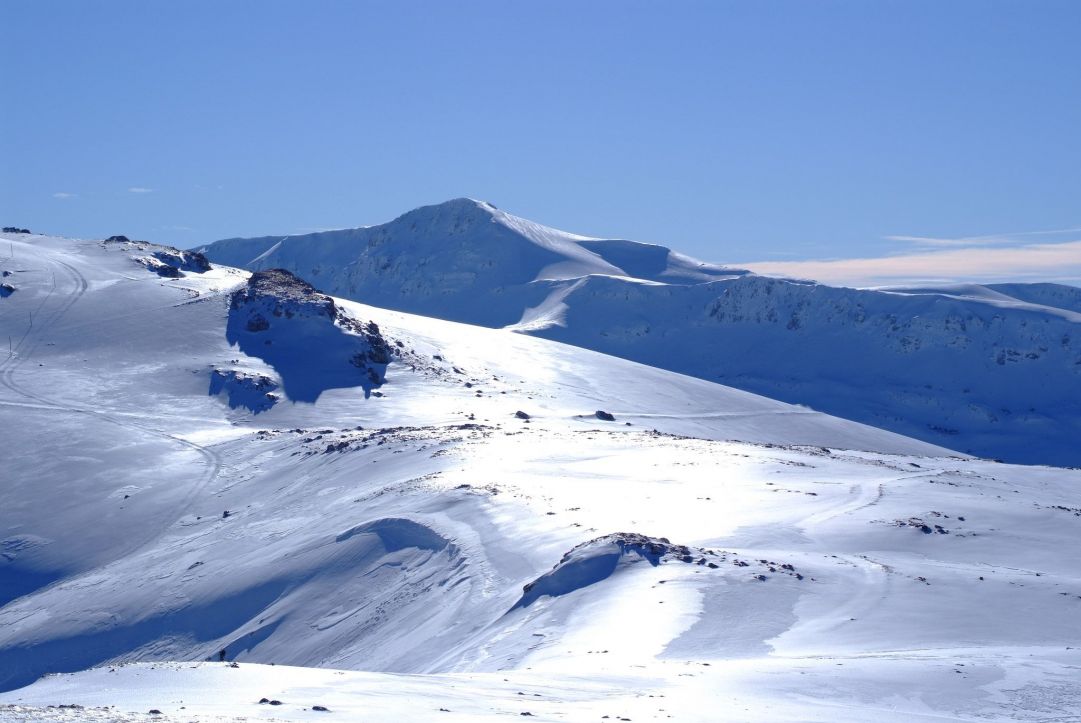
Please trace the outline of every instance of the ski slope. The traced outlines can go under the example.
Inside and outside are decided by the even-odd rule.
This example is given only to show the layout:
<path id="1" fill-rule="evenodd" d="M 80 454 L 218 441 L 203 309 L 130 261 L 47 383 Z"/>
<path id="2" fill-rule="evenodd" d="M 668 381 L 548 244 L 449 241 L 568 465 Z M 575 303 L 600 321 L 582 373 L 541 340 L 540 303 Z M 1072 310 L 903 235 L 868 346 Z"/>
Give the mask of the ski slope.
<path id="1" fill-rule="evenodd" d="M 1071 553 L 1081 526 L 1078 470 L 1004 465 L 698 379 L 532 336 L 421 317 L 325 296 L 288 276 L 256 277 L 224 266 L 206 270 L 154 246 L 14 235 L 12 258 L 0 262 L 17 291 L 0 300 L 0 325 L 14 352 L 0 361 L 0 434 L 5 451 L 0 516 L 0 720 L 479 720 L 519 716 L 555 720 L 1037 720 L 1080 714 L 1081 562 Z"/>
<path id="2" fill-rule="evenodd" d="M 773 279 L 688 258 L 665 247 L 623 240 L 592 239 L 544 227 L 477 201 L 460 199 L 416 209 L 389 223 L 371 227 L 298 236 L 222 240 L 203 249 L 212 260 L 249 269 L 286 268 L 332 294 L 385 307 L 479 325 L 512 329 L 721 383 L 977 455 L 1021 463 L 1081 466 L 1081 290 L 1056 284 L 971 285 L 923 289 L 848 289 L 789 279 Z"/>

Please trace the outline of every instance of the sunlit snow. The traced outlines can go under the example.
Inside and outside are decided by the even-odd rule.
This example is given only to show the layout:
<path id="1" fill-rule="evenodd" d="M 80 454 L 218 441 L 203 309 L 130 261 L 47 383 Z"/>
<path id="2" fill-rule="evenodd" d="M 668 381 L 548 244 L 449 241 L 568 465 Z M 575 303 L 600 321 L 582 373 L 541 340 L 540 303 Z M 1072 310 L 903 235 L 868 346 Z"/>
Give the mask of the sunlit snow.
<path id="1" fill-rule="evenodd" d="M 226 267 L 165 271 L 141 261 L 159 249 L 144 245 L 5 234 L 14 254 L 0 263 L 16 291 L 0 300 L 0 325 L 12 351 L 0 357 L 0 433 L 5 478 L 0 491 L 0 721 L 430 720 L 663 721 L 1067 720 L 1081 709 L 1081 556 L 1073 554 L 1081 528 L 1080 470 L 998 463 L 698 379 L 528 335 L 383 310 L 377 294 L 360 303 L 333 299 L 334 315 L 260 299 L 266 328 L 233 299 L 248 286 L 248 273 Z M 369 375 L 376 334 L 393 354 L 381 379 Z"/>

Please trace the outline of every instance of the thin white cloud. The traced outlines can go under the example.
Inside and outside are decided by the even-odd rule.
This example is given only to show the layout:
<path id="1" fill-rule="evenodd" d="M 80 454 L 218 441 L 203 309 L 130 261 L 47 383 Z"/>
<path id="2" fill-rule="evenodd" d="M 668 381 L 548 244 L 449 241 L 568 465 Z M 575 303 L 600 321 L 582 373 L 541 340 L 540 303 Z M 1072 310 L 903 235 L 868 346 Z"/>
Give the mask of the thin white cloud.
<path id="1" fill-rule="evenodd" d="M 1071 235 L 1081 232 L 1081 228 L 1061 229 L 1015 232 L 955 238 L 918 236 L 910 235 L 891 235 L 884 237 L 888 240 L 912 243 L 920 246 L 935 247 L 954 247 L 1008 245 L 1022 245 L 1027 237 L 1042 236 Z"/>
<path id="2" fill-rule="evenodd" d="M 154 189 L 143 187 L 130 187 L 128 190 L 129 193 L 141 194 L 152 193 Z"/>
<path id="3" fill-rule="evenodd" d="M 792 261 L 765 261 L 738 265 L 762 274 L 812 279 L 828 284 L 857 287 L 968 282 L 984 283 L 1018 281 L 1049 281 L 1081 285 L 1081 239 L 1055 243 L 1030 244 L 1007 248 L 991 245 L 987 246 L 943 249 L 874 258 Z"/>
<path id="4" fill-rule="evenodd" d="M 888 240 L 905 242 L 928 247 L 960 247 L 1016 244 L 1013 239 L 1002 237 L 941 238 L 899 235 L 891 235 L 884 238 Z"/>
<path id="5" fill-rule="evenodd" d="M 68 199 L 77 198 L 79 194 L 64 192 L 57 192 L 52 194 L 53 198 L 65 200 Z"/>

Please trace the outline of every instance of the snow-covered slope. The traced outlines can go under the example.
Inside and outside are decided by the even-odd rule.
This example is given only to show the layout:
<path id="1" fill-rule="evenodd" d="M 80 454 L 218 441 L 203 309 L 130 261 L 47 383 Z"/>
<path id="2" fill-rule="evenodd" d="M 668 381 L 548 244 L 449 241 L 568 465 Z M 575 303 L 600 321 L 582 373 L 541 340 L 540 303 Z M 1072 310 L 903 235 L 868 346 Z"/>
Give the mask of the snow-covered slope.
<path id="1" fill-rule="evenodd" d="M 619 240 L 590 239 L 543 227 L 476 201 L 461 199 L 415 210 L 385 225 L 302 236 L 223 240 L 203 249 L 215 261 L 252 269 L 284 267 L 333 294 L 386 307 L 473 324 L 509 328 L 741 388 L 970 453 L 1017 462 L 1081 466 L 1081 294 L 1081 289 L 1053 284 L 1020 284 L 919 289 L 860 290 L 758 276 L 689 259 L 664 247 Z"/>
<path id="2" fill-rule="evenodd" d="M 792 720 L 1033 718 L 1079 706 L 1081 563 L 1070 551 L 1081 527 L 1077 471 L 1006 465 L 955 456 L 929 444 L 696 379 L 530 336 L 414 316 L 326 297 L 286 275 L 191 267 L 164 275 L 137 260 L 161 248 L 34 237 L 13 238 L 14 257 L 0 262 L 19 290 L 0 301 L 0 334 L 12 336 L 12 353 L 0 360 L 0 434 L 5 450 L 0 502 L 0 690 L 0 720 L 142 720 L 152 708 L 178 720 L 238 717 L 308 720 L 324 715 L 381 720 L 472 720 L 529 713 L 540 720 Z M 100 666 L 100 670 L 47 679 L 21 690 L 42 674 Z M 131 661 L 186 661 L 184 665 L 117 666 Z"/>
<path id="3" fill-rule="evenodd" d="M 528 328 L 540 335 L 735 386 L 974 454 L 1018 462 L 1081 466 L 1081 314 L 1068 308 L 1070 287 L 1016 285 L 1007 292 L 985 287 L 916 291 L 847 289 L 749 275 L 739 279 L 692 286 L 646 285 L 605 277 L 591 277 L 580 282 L 558 300 L 560 324 Z M 1063 304 L 1065 308 L 1020 299 L 1022 295 Z"/>

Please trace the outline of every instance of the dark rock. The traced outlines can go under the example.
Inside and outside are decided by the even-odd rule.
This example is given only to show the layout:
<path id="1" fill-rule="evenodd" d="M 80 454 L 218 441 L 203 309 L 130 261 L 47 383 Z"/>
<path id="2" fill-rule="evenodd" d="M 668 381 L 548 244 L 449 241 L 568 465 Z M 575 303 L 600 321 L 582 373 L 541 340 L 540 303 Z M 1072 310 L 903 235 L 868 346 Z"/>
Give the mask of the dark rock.
<path id="1" fill-rule="evenodd" d="M 313 711 L 328 712 L 330 712 L 328 708 L 324 706 L 320 705 L 313 705 L 312 708 Z"/>
<path id="2" fill-rule="evenodd" d="M 519 419 L 527 420 L 531 418 L 531 415 L 523 411 L 520 410 L 515 412 L 515 417 Z"/>
<path id="3" fill-rule="evenodd" d="M 364 367 L 373 364 L 382 365 L 389 364 L 393 358 L 393 352 L 387 340 L 382 336 L 381 330 L 373 320 L 363 324 L 339 312 L 337 316 L 337 322 L 343 327 L 363 337 L 370 347 L 367 351 L 354 356 L 352 362 L 355 366 Z"/>
<path id="4" fill-rule="evenodd" d="M 115 235 L 107 238 L 105 240 L 106 243 L 125 243 L 130 241 L 130 239 L 123 235 Z"/>
<path id="5" fill-rule="evenodd" d="M 209 391 L 210 395 L 215 396 L 223 393 L 227 394 L 230 407 L 235 408 L 243 405 L 256 414 L 274 407 L 278 400 L 278 395 L 274 393 L 278 388 L 278 384 L 266 375 L 253 374 L 237 370 L 226 370 L 216 369 L 212 371 Z"/>
<path id="6" fill-rule="evenodd" d="M 160 276 L 167 278 L 178 278 L 182 276 L 179 268 L 163 263 L 153 267 L 153 270 Z"/>
<path id="7" fill-rule="evenodd" d="M 246 286 L 232 294 L 231 305 L 232 309 L 239 309 L 246 305 L 258 302 L 267 302 L 274 316 L 290 318 L 298 314 L 317 316 L 325 316 L 334 320 L 338 310 L 332 298 L 319 292 L 305 281 L 283 269 L 272 269 L 253 273 Z"/>
<path id="8" fill-rule="evenodd" d="M 16 227 L 3 227 L 3 232 L 7 233 L 30 234 L 32 232 L 29 229 Z"/>
<path id="9" fill-rule="evenodd" d="M 270 325 L 268 320 L 260 314 L 256 313 L 248 320 L 245 328 L 251 332 L 260 332 L 269 329 Z"/>
<path id="10" fill-rule="evenodd" d="M 358 386 L 363 388 L 366 396 L 382 396 L 375 389 L 385 383 L 386 367 L 393 361 L 394 350 L 376 323 L 360 321 L 338 306 L 332 298 L 315 290 L 311 285 L 287 271 L 273 269 L 253 273 L 245 286 L 232 294 L 226 338 L 246 353 L 258 357 L 271 364 L 279 375 L 284 392 L 294 401 L 314 402 L 324 390 L 336 386 Z M 324 385 L 322 379 L 312 380 L 307 366 L 298 360 L 311 356 L 320 358 L 320 363 L 339 360 L 361 371 L 356 376 L 346 367 L 341 375 L 331 375 L 337 383 Z M 304 324 L 306 328 L 323 327 L 319 346 L 312 348 L 305 335 L 281 334 L 273 338 L 275 349 L 267 349 L 272 340 L 250 338 L 247 334 L 273 330 L 283 324 Z M 290 392 L 292 378 L 298 381 Z"/>
<path id="11" fill-rule="evenodd" d="M 600 410 L 595 411 L 595 417 L 600 420 L 605 421 L 615 421 L 615 417 L 610 413 L 606 411 Z"/>
<path id="12" fill-rule="evenodd" d="M 200 252 L 186 251 L 170 247 L 166 247 L 161 250 L 156 251 L 152 254 L 155 259 L 166 266 L 176 269 L 178 274 L 180 270 L 198 273 L 204 273 L 212 268 L 206 256 Z"/>

